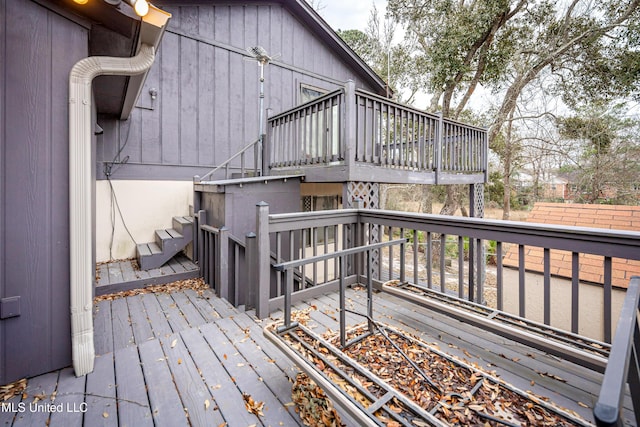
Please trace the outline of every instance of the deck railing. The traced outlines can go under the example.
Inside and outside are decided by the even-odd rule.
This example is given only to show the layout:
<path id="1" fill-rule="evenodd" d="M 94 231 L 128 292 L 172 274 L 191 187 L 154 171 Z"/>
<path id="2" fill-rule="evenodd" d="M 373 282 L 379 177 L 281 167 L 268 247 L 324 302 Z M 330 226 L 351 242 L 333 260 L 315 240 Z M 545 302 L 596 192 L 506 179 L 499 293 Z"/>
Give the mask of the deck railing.
<path id="1" fill-rule="evenodd" d="M 271 168 L 298 167 L 336 162 L 359 164 L 417 172 L 468 174 L 487 173 L 488 151 L 487 133 L 485 129 L 443 118 L 362 90 L 356 90 L 353 82 L 348 82 L 344 88 L 327 94 L 298 107 L 269 118 L 265 147 Z"/>
<path id="2" fill-rule="evenodd" d="M 377 253 L 372 274 L 378 283 L 393 279 L 412 282 L 443 293 L 449 293 L 480 304 L 485 303 L 484 283 L 487 254 L 484 249 L 491 240 L 496 252 L 490 256 L 494 260 L 496 301 L 494 308 L 578 334 L 582 333 L 581 320 L 600 317 L 598 336 L 593 338 L 609 343 L 614 329 L 614 291 L 613 284 L 613 258 L 640 261 L 640 237 L 639 233 L 551 225 L 375 210 L 355 209 L 272 215 L 268 215 L 268 205 L 264 204 L 258 208 L 258 223 L 262 224 L 257 238 L 263 242 L 263 251 L 269 250 L 277 254 L 277 263 L 402 237 L 410 241 L 399 253 L 392 248 Z M 600 296 L 602 303 L 600 314 L 591 307 L 580 309 L 584 302 L 581 298 L 582 283 L 578 273 L 580 263 L 588 258 L 591 265 L 587 268 L 600 270 L 603 281 L 591 287 Z M 265 316 L 283 294 L 282 282 L 271 283 L 267 273 L 263 273 L 260 286 L 265 300 L 256 302 L 259 316 Z M 312 287 L 335 279 L 334 266 L 324 261 L 301 269 L 300 274 L 308 279 L 303 286 Z M 556 285 L 552 261 L 559 253 L 571 260 L 573 274 L 566 285 Z M 533 248 L 539 248 L 544 267 L 542 272 L 534 275 L 540 286 L 534 284 L 525 253 Z M 503 259 L 509 245 L 519 256 L 516 265 L 507 267 Z M 559 286 L 567 286 L 567 298 L 560 302 L 551 298 Z M 354 258 L 349 267 L 362 277 L 368 276 L 358 259 Z M 570 313 L 568 323 L 558 325 L 558 306 L 563 314 Z M 539 308 L 540 314 L 532 313 L 532 306 Z M 599 265 L 593 262 L 594 255 L 600 257 Z M 264 272 L 269 270 L 269 261 L 263 265 Z M 507 301 L 507 290 L 512 297 Z"/>
<path id="3" fill-rule="evenodd" d="M 639 324 L 640 318 L 639 314 L 640 306 L 640 276 L 636 276 L 631 279 L 618 324 L 598 400 L 594 408 L 594 417 L 598 426 L 620 426 L 624 425 L 621 415 L 625 393 L 625 384 L 629 384 L 634 409 L 636 425 L 640 425 L 640 354 L 640 328 Z"/>
<path id="4" fill-rule="evenodd" d="M 194 182 L 201 182 L 216 177 L 217 172 L 224 169 L 224 179 L 229 179 L 233 170 L 237 170 L 241 179 L 251 175 L 253 176 L 257 176 L 261 175 L 264 168 L 262 164 L 262 157 L 260 143 L 260 139 L 257 139 L 243 148 L 228 159 L 201 177 L 197 175 L 193 177 Z M 250 153 L 253 152 L 253 167 L 251 168 L 247 166 L 247 153 Z M 240 158 L 240 166 L 232 165 L 237 158 Z"/>
<path id="5" fill-rule="evenodd" d="M 345 159 L 345 147 L 341 138 L 343 131 L 342 120 L 345 91 L 340 89 L 270 118 L 268 120 L 267 142 L 265 147 L 271 168 L 286 167 L 296 167 L 315 164 L 325 164 Z"/>

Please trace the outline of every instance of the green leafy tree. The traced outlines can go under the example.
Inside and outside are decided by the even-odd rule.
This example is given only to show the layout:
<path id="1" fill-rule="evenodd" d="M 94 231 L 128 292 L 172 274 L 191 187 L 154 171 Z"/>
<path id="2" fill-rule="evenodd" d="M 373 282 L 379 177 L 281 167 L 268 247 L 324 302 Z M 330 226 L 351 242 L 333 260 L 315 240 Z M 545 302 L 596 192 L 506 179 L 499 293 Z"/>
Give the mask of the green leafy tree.
<path id="1" fill-rule="evenodd" d="M 430 105 L 430 110 L 440 109 L 446 117 L 458 118 L 479 86 L 491 89 L 495 97 L 495 109 L 490 120 L 489 135 L 490 148 L 513 154 L 517 151 L 518 138 L 509 138 L 515 134 L 512 123 L 518 119 L 517 108 L 521 96 L 529 85 L 544 76 L 550 80 L 557 91 L 576 103 L 581 100 L 596 96 L 606 100 L 637 92 L 639 78 L 638 37 L 640 0 L 604 0 L 597 2 L 586 0 L 555 1 L 549 0 L 389 0 L 388 11 L 407 30 L 407 39 L 421 58 L 422 70 L 428 77 L 428 89 L 433 95 Z M 452 189 L 447 201 L 455 204 L 457 196 Z"/>

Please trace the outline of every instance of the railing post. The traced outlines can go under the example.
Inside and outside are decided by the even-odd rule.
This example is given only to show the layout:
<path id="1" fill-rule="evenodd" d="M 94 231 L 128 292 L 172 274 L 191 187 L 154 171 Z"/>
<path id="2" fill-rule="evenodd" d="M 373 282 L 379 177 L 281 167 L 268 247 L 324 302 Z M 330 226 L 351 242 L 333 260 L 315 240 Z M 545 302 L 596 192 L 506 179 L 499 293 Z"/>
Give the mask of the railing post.
<path id="1" fill-rule="evenodd" d="M 356 118 L 357 114 L 356 91 L 355 82 L 349 79 L 345 85 L 344 106 L 344 122 L 343 143 L 341 149 L 343 152 L 344 162 L 348 170 L 350 163 L 355 160 L 356 142 L 357 131 L 356 127 L 357 123 Z"/>
<path id="2" fill-rule="evenodd" d="M 439 175 L 441 171 L 442 167 L 442 160 L 443 138 L 444 127 L 443 118 L 443 114 L 442 110 L 439 114 L 438 126 L 437 133 L 437 137 L 435 141 L 434 151 L 435 155 L 435 185 L 439 184 Z"/>
<path id="3" fill-rule="evenodd" d="M 204 267 L 206 263 L 204 259 L 204 237 L 202 232 L 200 228 L 201 225 L 206 223 L 206 210 L 196 210 L 194 217 L 194 227 L 195 233 L 194 235 L 196 238 L 193 243 L 194 243 L 194 253 L 198 253 L 197 258 L 201 277 L 204 277 Z"/>
<path id="4" fill-rule="evenodd" d="M 271 155 L 270 157 L 271 143 L 270 138 L 268 132 L 267 134 L 263 134 L 262 139 L 263 140 L 261 158 L 261 176 L 270 176 L 270 161 Z"/>
<path id="5" fill-rule="evenodd" d="M 269 204 L 263 201 L 256 205 L 257 259 L 255 260 L 257 271 L 257 288 L 255 304 L 257 318 L 263 319 L 269 315 L 270 283 L 270 250 L 269 227 Z"/>
<path id="6" fill-rule="evenodd" d="M 193 217 L 194 217 L 192 229 L 192 254 L 194 262 L 198 263 L 199 259 L 198 246 L 199 232 L 200 234 L 199 226 L 200 222 L 198 217 L 201 210 L 201 203 L 202 193 L 194 189 L 193 194 Z M 197 182 L 200 182 L 200 178 L 196 175 L 194 178 L 194 187 Z"/>
<path id="7" fill-rule="evenodd" d="M 245 260 L 247 271 L 247 278 L 248 286 L 238 286 L 237 295 L 238 293 L 236 304 L 240 305 L 244 304 L 247 309 L 255 308 L 255 295 L 257 294 L 256 289 L 258 286 L 258 280 L 259 276 L 257 268 L 258 268 L 258 255 L 257 236 L 254 232 L 250 232 L 245 237 L 246 247 L 245 256 Z"/>
<path id="8" fill-rule="evenodd" d="M 355 254 L 354 257 L 354 272 L 357 276 L 357 282 L 361 284 L 364 277 L 364 269 L 363 258 L 362 254 Z M 360 218 L 360 216 L 358 213 L 358 219 L 355 225 L 355 233 L 353 247 L 364 246 L 364 235 Z M 362 199 L 354 199 L 352 203 L 354 209 L 360 210 L 364 209 L 364 203 Z"/>
<path id="9" fill-rule="evenodd" d="M 216 282 L 219 296 L 224 299 L 231 302 L 229 292 L 229 273 L 228 269 L 229 253 L 229 230 L 225 225 L 219 229 L 218 242 L 218 247 L 215 256 L 215 266 Z"/>

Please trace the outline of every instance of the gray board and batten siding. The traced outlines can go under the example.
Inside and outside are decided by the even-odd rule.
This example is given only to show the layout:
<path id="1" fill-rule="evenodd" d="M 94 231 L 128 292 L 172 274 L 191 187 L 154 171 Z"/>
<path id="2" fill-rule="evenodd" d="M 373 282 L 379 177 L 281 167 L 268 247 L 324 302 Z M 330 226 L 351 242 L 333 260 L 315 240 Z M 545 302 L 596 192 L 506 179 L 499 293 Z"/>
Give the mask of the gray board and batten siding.
<path id="1" fill-rule="evenodd" d="M 23 0 L 0 0 L 0 293 L 2 313 L 0 324 L 0 384 L 70 365 L 71 361 L 69 302 L 69 238 L 68 77 L 73 64 L 88 54 L 89 29 L 34 2 Z"/>
<path id="2" fill-rule="evenodd" d="M 376 87 L 363 68 L 349 63 L 347 53 L 337 48 L 329 33 L 311 25 L 309 15 L 292 9 L 298 3 L 294 0 L 279 2 L 222 3 L 218 2 L 190 2 L 190 6 L 174 6 L 172 2 L 160 1 L 154 3 L 173 14 L 164 36 L 156 60 L 149 74 L 139 100 L 129 120 L 121 121 L 106 117 L 98 117 L 105 133 L 97 138 L 97 179 L 104 179 L 104 165 L 118 158 L 127 160 L 125 164 L 114 167 L 113 179 L 189 180 L 195 175 L 203 175 L 258 138 L 259 67 L 245 49 L 260 44 L 275 60 L 265 67 L 265 106 L 273 115 L 300 104 L 300 86 L 305 85 L 328 91 L 342 87 L 347 80 L 354 80 L 357 87 L 376 92 L 381 92 L 381 85 Z M 157 99 L 151 100 L 150 89 L 157 90 Z"/>

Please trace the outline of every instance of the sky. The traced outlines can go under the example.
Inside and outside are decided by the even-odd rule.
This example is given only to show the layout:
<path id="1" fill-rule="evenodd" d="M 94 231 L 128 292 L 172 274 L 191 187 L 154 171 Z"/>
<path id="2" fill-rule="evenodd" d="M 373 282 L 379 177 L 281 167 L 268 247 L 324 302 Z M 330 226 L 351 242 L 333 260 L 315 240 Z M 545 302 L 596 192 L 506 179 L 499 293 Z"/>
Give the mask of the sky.
<path id="1" fill-rule="evenodd" d="M 380 13 L 383 15 L 386 7 L 386 0 L 320 0 L 320 14 L 331 26 L 335 30 L 343 30 L 354 29 L 365 30 L 372 5 L 375 3 Z"/>

